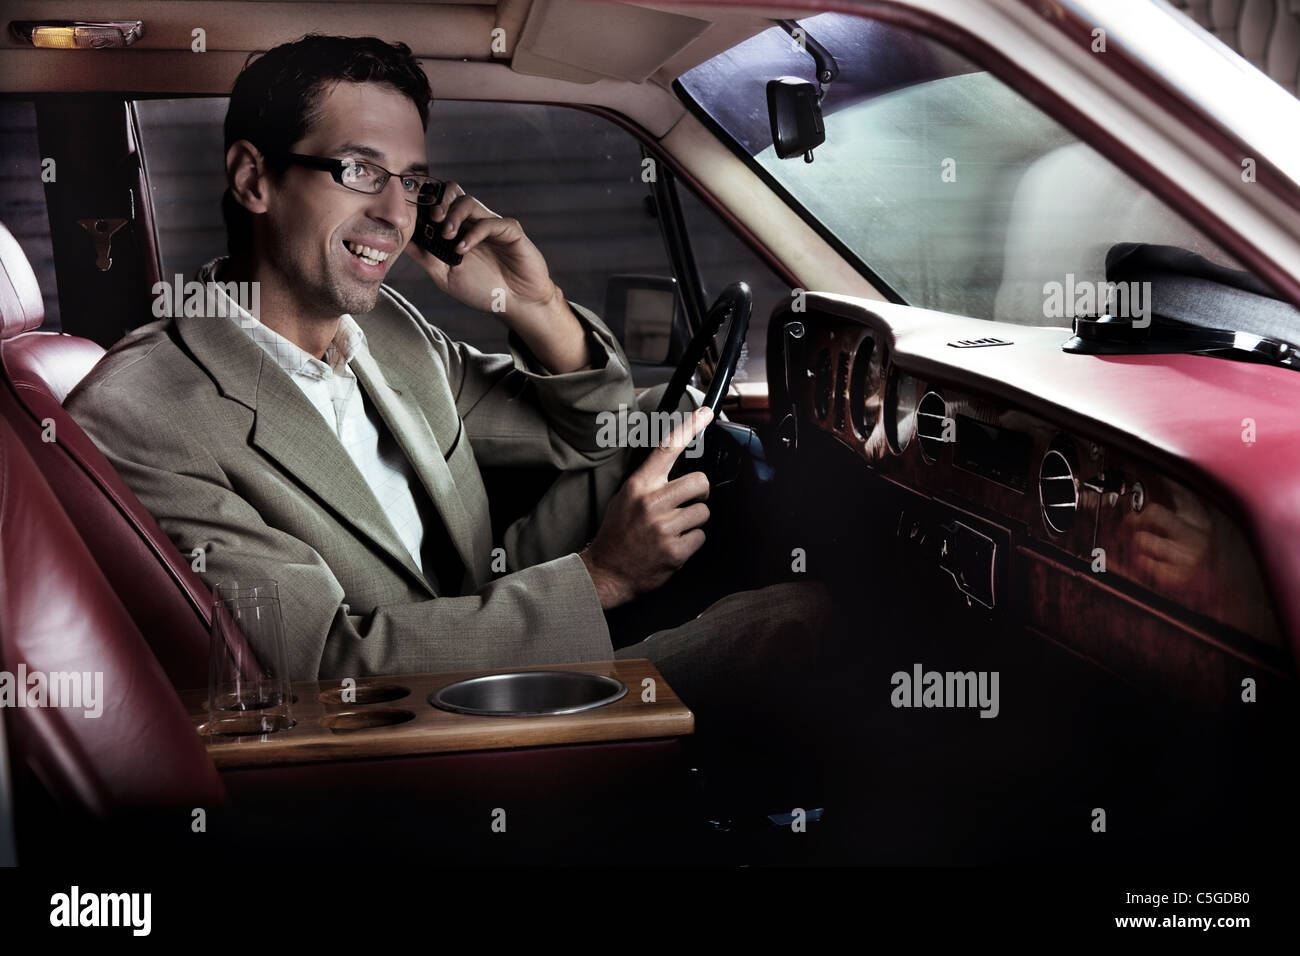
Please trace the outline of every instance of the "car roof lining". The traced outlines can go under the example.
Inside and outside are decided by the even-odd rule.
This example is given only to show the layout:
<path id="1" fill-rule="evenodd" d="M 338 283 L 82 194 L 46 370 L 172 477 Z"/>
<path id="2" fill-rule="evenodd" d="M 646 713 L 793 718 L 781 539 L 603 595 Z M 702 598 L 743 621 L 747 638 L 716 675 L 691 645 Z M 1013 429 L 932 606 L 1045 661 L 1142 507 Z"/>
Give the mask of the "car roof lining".
<path id="1" fill-rule="evenodd" d="M 373 34 L 407 43 L 421 60 L 502 62 L 521 75 L 588 85 L 606 79 L 640 84 L 648 81 L 666 90 L 679 74 L 770 26 L 773 16 L 810 16 L 809 11 L 663 4 L 606 3 L 595 0 L 517 0 L 408 3 L 313 0 L 309 20 L 303 16 L 306 4 L 281 0 L 131 0 L 113 12 L 144 21 L 144 34 L 130 50 L 80 51 L 34 50 L 5 31 L 0 39 L 0 91 L 7 93 L 80 90 L 157 91 L 197 94 L 227 94 L 247 54 L 314 32 L 347 35 Z M 6 20 L 75 19 L 104 14 L 68 0 L 10 0 Z M 203 28 L 206 53 L 192 51 L 197 28 Z"/>

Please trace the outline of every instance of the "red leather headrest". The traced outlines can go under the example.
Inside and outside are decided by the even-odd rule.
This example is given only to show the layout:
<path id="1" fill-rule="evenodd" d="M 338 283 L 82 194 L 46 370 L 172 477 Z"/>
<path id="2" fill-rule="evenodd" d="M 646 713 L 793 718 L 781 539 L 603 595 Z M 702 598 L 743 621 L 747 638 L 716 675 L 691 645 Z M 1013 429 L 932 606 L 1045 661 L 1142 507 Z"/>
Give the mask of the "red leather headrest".
<path id="1" fill-rule="evenodd" d="M 0 338 L 7 339 L 40 327 L 44 320 L 43 301 L 36 277 L 26 256 L 17 241 L 6 227 L 0 222 Z"/>

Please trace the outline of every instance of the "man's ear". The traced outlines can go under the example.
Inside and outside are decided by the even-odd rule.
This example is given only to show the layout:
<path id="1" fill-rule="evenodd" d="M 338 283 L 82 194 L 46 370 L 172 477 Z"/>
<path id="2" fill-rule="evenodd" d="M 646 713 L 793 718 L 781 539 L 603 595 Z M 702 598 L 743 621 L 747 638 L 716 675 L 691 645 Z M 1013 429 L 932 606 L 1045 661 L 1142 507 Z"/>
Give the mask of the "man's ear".
<path id="1" fill-rule="evenodd" d="M 263 155 L 249 140 L 238 140 L 230 146 L 226 155 L 226 168 L 229 187 L 235 200 L 252 213 L 263 213 L 267 211 L 268 170 Z"/>

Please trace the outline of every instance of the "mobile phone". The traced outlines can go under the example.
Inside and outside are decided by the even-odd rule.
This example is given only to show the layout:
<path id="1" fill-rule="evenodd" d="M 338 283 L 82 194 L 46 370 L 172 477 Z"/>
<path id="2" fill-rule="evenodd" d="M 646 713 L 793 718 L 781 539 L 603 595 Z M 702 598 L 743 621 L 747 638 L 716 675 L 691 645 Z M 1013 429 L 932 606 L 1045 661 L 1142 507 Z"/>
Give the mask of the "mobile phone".
<path id="1" fill-rule="evenodd" d="M 416 225 L 413 240 L 422 248 L 451 266 L 459 265 L 464 257 L 455 251 L 455 246 L 460 240 L 460 234 L 448 239 L 441 234 L 445 223 L 434 222 L 432 218 L 432 210 L 441 200 L 445 186 L 444 182 L 426 183 L 421 192 L 434 195 L 434 202 L 419 204 Z"/>

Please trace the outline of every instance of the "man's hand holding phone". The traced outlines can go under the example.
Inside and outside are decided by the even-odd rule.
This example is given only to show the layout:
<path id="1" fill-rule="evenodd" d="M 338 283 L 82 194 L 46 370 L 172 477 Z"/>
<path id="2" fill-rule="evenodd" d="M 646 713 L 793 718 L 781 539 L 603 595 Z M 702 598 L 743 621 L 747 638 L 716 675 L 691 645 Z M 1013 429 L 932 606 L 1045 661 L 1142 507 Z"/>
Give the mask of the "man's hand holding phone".
<path id="1" fill-rule="evenodd" d="M 501 217 L 470 196 L 456 182 L 447 182 L 441 202 L 428 207 L 428 221 L 436 227 L 438 238 L 454 241 L 454 251 L 463 257 L 460 265 L 452 266 L 419 246 L 420 231 L 416 232 L 407 248 L 408 255 L 423 267 L 440 289 L 472 308 L 486 312 L 507 312 L 546 305 L 557 291 L 544 258 L 515 219 Z M 504 289 L 507 302 L 493 309 L 495 289 Z"/>
<path id="2" fill-rule="evenodd" d="M 500 315 L 505 323 L 522 338 L 541 362 L 554 373 L 561 373 L 585 367 L 590 360 L 585 333 L 558 286 L 553 282 L 543 255 L 526 235 L 517 219 L 501 217 L 467 194 L 456 182 L 448 181 L 440 203 L 421 207 L 412 239 L 406 246 L 405 253 L 426 271 L 440 290 L 475 310 Z M 434 224 L 440 239 L 452 242 L 451 250 L 463 258 L 454 266 L 421 247 L 426 224 Z"/>
<path id="3" fill-rule="evenodd" d="M 459 265 L 463 259 L 462 255 L 454 250 L 460 238 L 454 236 L 449 238 L 443 235 L 444 224 L 433 220 L 431 212 L 442 200 L 447 183 L 432 180 L 421 188 L 421 202 L 418 207 L 416 227 L 410 241 L 450 266 Z"/>
<path id="4" fill-rule="evenodd" d="M 704 544 L 705 534 L 701 527 L 710 516 L 705 500 L 710 492 L 709 479 L 701 472 L 692 472 L 670 481 L 668 476 L 675 462 L 692 438 L 711 421 L 712 411 L 704 406 L 675 431 L 669 442 L 654 449 L 611 500 L 595 538 L 580 554 L 591 576 L 603 609 L 609 610 L 659 588 Z"/>

